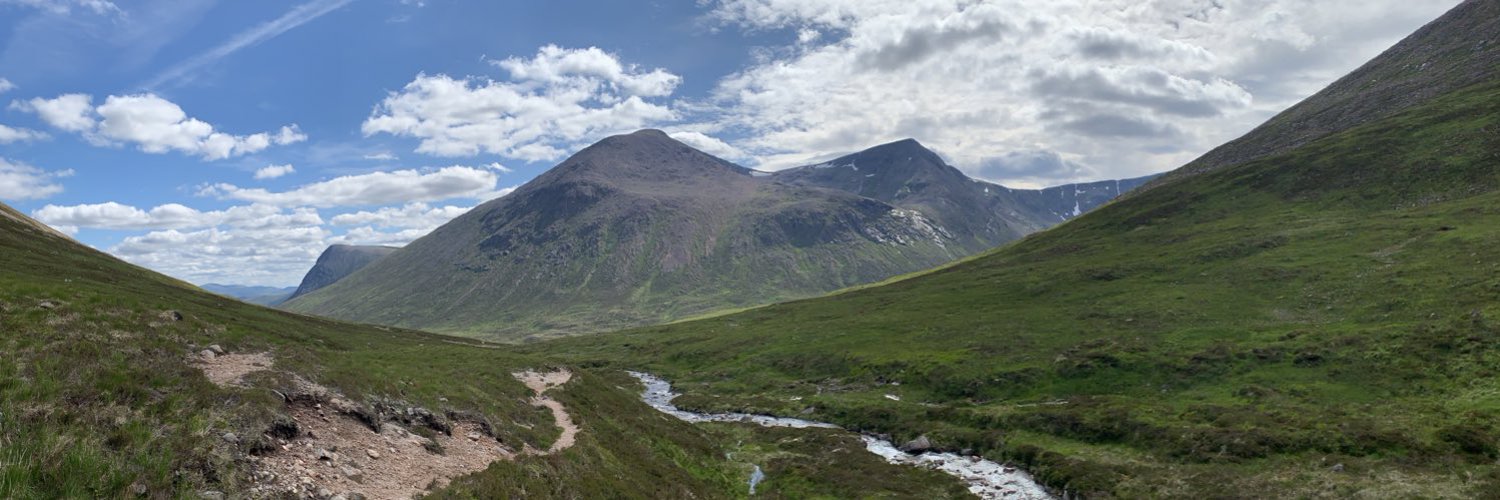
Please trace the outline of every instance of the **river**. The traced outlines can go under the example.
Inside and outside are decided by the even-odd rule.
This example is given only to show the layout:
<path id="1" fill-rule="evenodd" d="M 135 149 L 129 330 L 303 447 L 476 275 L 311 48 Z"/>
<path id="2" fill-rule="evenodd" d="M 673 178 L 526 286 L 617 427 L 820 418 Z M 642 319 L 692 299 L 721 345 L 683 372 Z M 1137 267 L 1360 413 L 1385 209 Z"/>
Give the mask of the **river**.
<path id="1" fill-rule="evenodd" d="M 929 452 L 913 454 L 902 451 L 892 442 L 871 435 L 862 435 L 867 450 L 882 457 L 890 463 L 929 468 L 957 477 L 967 484 L 970 492 L 983 499 L 1035 500 L 1055 498 L 1038 484 L 1024 471 L 976 456 L 964 456 L 952 453 Z M 837 425 L 800 419 L 736 413 L 706 414 L 687 411 L 676 407 L 672 402 L 678 395 L 672 392 L 670 382 L 646 373 L 628 372 L 646 386 L 641 396 L 644 402 L 656 409 L 688 422 L 745 422 L 771 427 L 839 429 Z M 752 477 L 751 493 L 758 483 L 775 479 L 759 474 Z M 756 472 L 761 472 L 757 465 Z"/>

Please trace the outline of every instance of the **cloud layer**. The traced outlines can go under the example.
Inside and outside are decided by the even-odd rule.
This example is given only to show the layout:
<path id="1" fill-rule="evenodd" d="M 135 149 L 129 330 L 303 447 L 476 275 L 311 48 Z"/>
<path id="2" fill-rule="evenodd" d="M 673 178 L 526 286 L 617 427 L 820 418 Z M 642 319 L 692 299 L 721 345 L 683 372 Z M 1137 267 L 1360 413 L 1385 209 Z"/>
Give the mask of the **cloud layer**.
<path id="1" fill-rule="evenodd" d="M 1391 0 L 1358 3 L 1289 0 L 1161 1 L 900 0 L 708 0 L 710 22 L 720 27 L 757 31 L 785 29 L 799 34 L 784 46 L 761 51 L 756 62 L 719 82 L 710 103 L 713 111 L 692 117 L 736 139 L 728 143 L 754 156 L 762 168 L 776 169 L 800 163 L 813 155 L 861 149 L 883 141 L 915 136 L 970 173 L 1014 185 L 1040 185 L 1131 176 L 1171 169 L 1244 131 L 1346 72 L 1457 1 L 1416 4 Z M 1016 154 L 1055 157 L 1056 170 L 1017 166 Z"/>

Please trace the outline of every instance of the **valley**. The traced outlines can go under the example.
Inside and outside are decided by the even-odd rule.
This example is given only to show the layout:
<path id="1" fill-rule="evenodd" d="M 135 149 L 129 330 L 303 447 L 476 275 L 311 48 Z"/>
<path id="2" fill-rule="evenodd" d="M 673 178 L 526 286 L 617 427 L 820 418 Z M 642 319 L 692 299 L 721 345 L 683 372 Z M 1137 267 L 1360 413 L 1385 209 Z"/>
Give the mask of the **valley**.
<path id="1" fill-rule="evenodd" d="M 1446 14 L 1416 3 L 1139 4 L 1127 8 L 1049 3 L 700 1 L 686 6 L 565 6 L 571 24 L 536 22 L 558 5 L 496 6 L 310 0 L 152 78 L 135 73 L 184 49 L 167 41 L 266 13 L 252 4 L 168 8 L 131 2 L 0 2 L 0 28 L 38 38 L 59 22 L 91 41 L 1 47 L 0 93 L 65 88 L 57 97 L 15 97 L 0 118 L 0 348 L 0 498 L 375 499 L 567 498 L 740 499 L 1493 498 L 1500 489 L 1500 0 L 1451 0 Z M 99 96 L 62 71 L 13 54 L 45 53 L 60 69 L 89 44 L 104 46 L 116 66 L 87 72 L 130 94 Z M 618 43 L 620 52 L 545 44 L 531 58 L 509 55 L 541 35 L 575 42 L 614 37 L 603 26 L 680 43 Z M 199 120 L 172 102 L 229 86 Z M 710 68 L 718 81 L 685 78 L 655 64 Z M 284 79 L 310 88 L 293 99 L 264 97 Z M 247 120 L 245 133 L 207 123 L 219 113 Z M 169 191 L 202 207 L 154 200 Z M 262 62 L 252 79 L 234 60 Z"/>

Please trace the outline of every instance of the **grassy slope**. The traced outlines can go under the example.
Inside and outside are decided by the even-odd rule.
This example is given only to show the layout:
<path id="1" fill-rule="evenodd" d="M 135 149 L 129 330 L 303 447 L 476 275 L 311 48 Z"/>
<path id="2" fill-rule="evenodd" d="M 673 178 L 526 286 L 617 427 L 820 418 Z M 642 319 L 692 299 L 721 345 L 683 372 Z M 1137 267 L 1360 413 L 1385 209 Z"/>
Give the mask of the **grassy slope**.
<path id="1" fill-rule="evenodd" d="M 285 409 L 273 388 L 286 392 L 287 378 L 261 374 L 250 376 L 251 389 L 219 389 L 187 363 L 193 345 L 221 344 L 233 352 L 274 352 L 277 367 L 339 390 L 360 403 L 382 397 L 432 409 L 468 412 L 485 417 L 509 445 L 543 448 L 558 434 L 549 414 L 524 402 L 530 392 L 508 374 L 513 370 L 540 366 L 534 357 L 457 343 L 451 338 L 320 320 L 247 305 L 131 266 L 25 223 L 7 207 L 0 208 L 0 348 L 0 498 L 120 497 L 137 488 L 159 498 L 190 496 L 200 490 L 240 491 L 247 486 L 246 450 Z M 741 496 L 753 457 L 727 460 L 725 443 L 743 439 L 742 445 L 777 450 L 806 467 L 785 472 L 782 482 L 841 497 L 868 485 L 841 475 L 848 469 L 889 477 L 893 493 L 905 488 L 926 496 L 952 490 L 956 482 L 929 472 L 863 462 L 779 444 L 775 436 L 743 436 L 744 429 L 691 427 L 656 412 L 637 401 L 635 381 L 616 371 L 575 370 L 575 379 L 557 393 L 583 430 L 576 446 L 558 455 L 494 464 L 488 471 L 459 480 L 440 496 L 496 497 L 524 492 L 531 497 L 687 497 L 712 498 Z M 244 448 L 218 439 L 226 431 L 244 437 Z M 180 311 L 186 318 L 178 323 L 157 317 L 164 310 Z"/>
<path id="2" fill-rule="evenodd" d="M 1500 489 L 1500 428 L 1500 278 L 1500 83 L 1465 88 L 1401 114 L 1327 137 L 1287 153 L 1161 186 L 985 256 L 894 284 L 705 320 L 535 346 L 568 361 L 645 367 L 677 380 L 691 406 L 793 413 L 812 405 L 820 419 L 908 438 L 927 432 L 938 444 L 1025 462 L 1049 484 L 1099 496 L 1247 496 L 1274 490 L 1290 496 L 1475 496 Z"/>

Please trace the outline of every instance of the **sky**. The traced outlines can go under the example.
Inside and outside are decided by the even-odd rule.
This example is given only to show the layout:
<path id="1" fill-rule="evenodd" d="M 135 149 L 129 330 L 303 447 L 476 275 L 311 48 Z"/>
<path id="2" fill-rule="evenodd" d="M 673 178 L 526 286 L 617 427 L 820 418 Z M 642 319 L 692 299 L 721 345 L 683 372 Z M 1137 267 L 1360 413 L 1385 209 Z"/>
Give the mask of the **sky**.
<path id="1" fill-rule="evenodd" d="M 1176 168 L 1322 88 L 1460 2 L 1456 0 L 605 0 L 498 1 L 420 0 L 0 0 L 0 200 L 102 251 L 193 283 L 294 286 L 328 244 L 403 245 L 485 201 L 502 196 L 583 147 L 609 135 L 656 127 L 691 145 L 754 169 L 778 170 L 914 137 L 972 176 L 1021 189 L 1138 176 Z"/>

